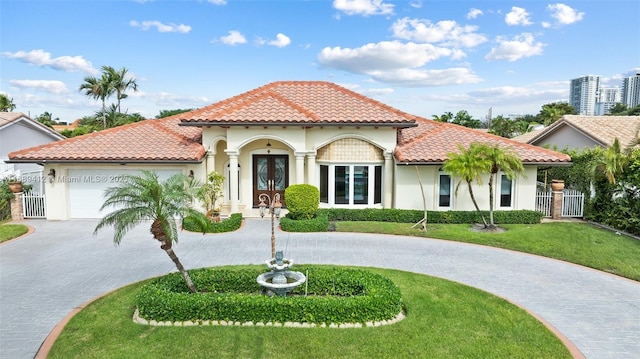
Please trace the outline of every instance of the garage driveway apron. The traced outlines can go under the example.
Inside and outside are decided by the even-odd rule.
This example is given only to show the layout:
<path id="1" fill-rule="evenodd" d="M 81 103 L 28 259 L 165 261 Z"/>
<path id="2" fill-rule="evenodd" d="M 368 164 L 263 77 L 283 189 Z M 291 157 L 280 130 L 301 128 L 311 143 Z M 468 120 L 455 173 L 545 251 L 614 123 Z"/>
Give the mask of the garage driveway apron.
<path id="1" fill-rule="evenodd" d="M 496 294 L 522 306 L 542 317 L 572 341 L 587 358 L 640 358 L 640 283 L 556 260 L 488 247 L 438 240 L 369 234 L 337 233 L 289 233 L 278 231 L 276 235 L 277 248 L 298 263 L 318 264 L 323 263 L 391 268 L 432 275 L 463 283 Z M 0 358 L 32 358 L 52 328 L 77 306 L 104 293 L 133 282 L 175 271 L 174 265 L 148 232 L 148 226 L 140 226 L 131 231 L 117 248 L 112 243 L 112 231 L 108 228 L 94 237 L 92 233 L 97 220 L 54 221 L 33 220 L 23 222 L 35 228 L 35 232 L 27 237 L 0 246 Z M 183 232 L 174 249 L 186 268 L 193 268 L 231 264 L 262 264 L 270 254 L 270 220 L 248 219 L 244 227 L 237 232 L 205 235 Z"/>

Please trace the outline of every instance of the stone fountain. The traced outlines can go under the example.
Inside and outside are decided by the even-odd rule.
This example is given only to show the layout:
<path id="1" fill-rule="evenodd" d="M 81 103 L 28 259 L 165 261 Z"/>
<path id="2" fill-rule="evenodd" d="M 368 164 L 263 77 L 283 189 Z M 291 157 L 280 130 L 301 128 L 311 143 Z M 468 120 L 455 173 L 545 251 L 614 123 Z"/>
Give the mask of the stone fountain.
<path id="1" fill-rule="evenodd" d="M 272 271 L 261 274 L 257 278 L 257 283 L 264 288 L 279 296 L 285 296 L 289 292 L 306 281 L 306 277 L 303 273 L 289 270 L 293 265 L 293 261 L 284 257 L 283 251 L 277 251 L 273 259 L 265 261 L 267 267 Z"/>

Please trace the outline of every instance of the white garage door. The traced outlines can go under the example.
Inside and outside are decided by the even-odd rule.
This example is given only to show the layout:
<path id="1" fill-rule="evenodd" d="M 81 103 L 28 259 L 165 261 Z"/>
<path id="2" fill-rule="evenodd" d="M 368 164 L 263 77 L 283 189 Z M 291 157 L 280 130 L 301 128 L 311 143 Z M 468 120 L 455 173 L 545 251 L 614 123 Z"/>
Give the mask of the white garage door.
<path id="1" fill-rule="evenodd" d="M 123 174 L 133 175 L 140 174 L 139 170 L 94 170 L 78 169 L 76 170 L 69 170 L 68 174 L 70 218 L 76 219 L 89 218 L 101 218 L 107 213 L 111 212 L 113 208 L 106 209 L 104 213 L 100 212 L 100 208 L 104 202 L 104 192 L 106 188 L 113 187 L 118 185 L 117 177 Z M 156 170 L 161 181 L 165 180 L 175 174 L 181 172 L 178 170 Z"/>

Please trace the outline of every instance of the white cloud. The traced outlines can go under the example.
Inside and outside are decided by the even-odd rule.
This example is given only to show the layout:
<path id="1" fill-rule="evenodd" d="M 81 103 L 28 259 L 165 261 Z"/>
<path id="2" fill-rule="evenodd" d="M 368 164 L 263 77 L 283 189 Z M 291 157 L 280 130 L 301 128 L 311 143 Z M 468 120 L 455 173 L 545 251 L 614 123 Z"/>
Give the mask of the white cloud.
<path id="1" fill-rule="evenodd" d="M 451 56 L 454 52 L 448 48 L 437 47 L 430 44 L 402 43 L 398 41 L 385 41 L 377 43 L 370 43 L 358 48 L 325 47 L 318 56 L 319 63 L 326 67 L 330 67 L 356 73 L 368 73 L 372 71 L 385 71 L 398 69 L 408 67 L 420 67 L 431 61 L 435 60 L 442 57 Z"/>
<path id="2" fill-rule="evenodd" d="M 414 8 L 422 8 L 423 5 L 421 0 L 413 2 L 410 2 L 410 6 Z"/>
<path id="3" fill-rule="evenodd" d="M 481 15 L 483 15 L 483 11 L 479 9 L 473 8 L 471 9 L 470 9 L 466 16 L 468 20 L 469 19 L 474 19 Z"/>
<path id="4" fill-rule="evenodd" d="M 444 46 L 468 47 L 474 47 L 488 40 L 484 35 L 476 33 L 478 27 L 469 25 L 462 26 L 458 25 L 455 21 L 449 20 L 440 21 L 434 24 L 427 20 L 403 18 L 393 23 L 391 28 L 393 32 L 393 36 L 397 38 L 414 41 L 428 43 L 437 43 Z"/>
<path id="5" fill-rule="evenodd" d="M 371 96 L 375 96 L 377 97 L 390 94 L 394 92 L 394 88 L 371 88 L 369 89 L 362 89 L 358 91 L 360 93 L 364 95 Z"/>
<path id="6" fill-rule="evenodd" d="M 166 24 L 161 23 L 163 22 L 157 21 L 145 21 L 139 22 L 135 20 L 131 20 L 129 24 L 133 27 L 141 28 L 141 29 L 146 31 L 152 28 L 156 28 L 157 31 L 163 33 L 172 32 L 183 33 L 187 33 L 191 31 L 191 26 L 186 25 L 182 24 L 178 25 L 172 23 Z"/>
<path id="7" fill-rule="evenodd" d="M 228 2 L 225 0 L 208 0 L 209 3 L 216 5 L 224 5 Z"/>
<path id="8" fill-rule="evenodd" d="M 50 53 L 40 49 L 27 52 L 23 51 L 19 51 L 14 53 L 6 52 L 2 52 L 3 56 L 12 59 L 16 59 L 20 61 L 40 67 L 49 67 L 56 70 L 61 70 L 67 72 L 86 72 L 92 74 L 97 74 L 98 70 L 94 69 L 91 62 L 87 61 L 81 56 L 63 56 L 55 58 L 52 58 Z"/>
<path id="9" fill-rule="evenodd" d="M 383 0 L 333 0 L 333 6 L 334 8 L 343 12 L 348 15 L 360 15 L 364 16 L 375 15 L 388 15 L 393 14 L 394 5 L 383 3 Z"/>
<path id="10" fill-rule="evenodd" d="M 520 25 L 523 26 L 531 25 L 532 23 L 529 17 L 530 15 L 526 10 L 526 9 L 514 6 L 509 13 L 506 14 L 505 19 L 506 24 L 512 26 Z"/>
<path id="11" fill-rule="evenodd" d="M 537 55 L 542 55 L 545 44 L 539 42 L 535 42 L 533 35 L 529 33 L 524 33 L 520 35 L 515 36 L 510 40 L 504 37 L 497 37 L 498 46 L 493 48 L 485 57 L 486 60 L 506 60 L 512 62 L 522 58 Z"/>
<path id="12" fill-rule="evenodd" d="M 225 44 L 234 46 L 232 45 L 243 44 L 247 42 L 247 41 L 244 35 L 242 35 L 239 31 L 233 30 L 232 30 L 227 33 L 230 35 L 220 37 L 219 40 Z"/>
<path id="13" fill-rule="evenodd" d="M 370 76 L 375 80 L 379 82 L 398 84 L 404 86 L 436 86 L 448 84 L 471 83 L 482 81 L 467 68 L 455 68 L 439 70 L 422 68 L 428 63 L 443 57 L 453 57 L 460 56 L 460 52 L 449 49 L 428 44 L 404 43 L 397 41 L 385 41 L 377 43 L 371 43 L 358 48 L 325 47 L 318 55 L 318 62 L 323 66 L 358 74 L 365 74 Z"/>
<path id="14" fill-rule="evenodd" d="M 67 92 L 66 85 L 62 81 L 52 80 L 10 80 L 9 83 L 14 86 L 20 88 L 38 89 L 43 90 L 50 93 L 59 94 Z"/>
<path id="15" fill-rule="evenodd" d="M 556 20 L 559 25 L 569 25 L 582 20 L 585 14 L 584 12 L 579 12 L 572 8 L 566 5 L 561 3 L 551 4 L 547 6 L 547 10 L 551 12 L 551 16 Z"/>
<path id="16" fill-rule="evenodd" d="M 548 21 L 544 21 L 542 22 L 541 23 L 542 27 L 545 28 L 550 28 L 552 26 L 551 23 L 547 22 Z"/>
<path id="17" fill-rule="evenodd" d="M 285 35 L 281 33 L 278 33 L 275 40 L 269 41 L 268 44 L 273 46 L 280 47 L 280 48 L 288 46 L 291 42 L 290 38 Z"/>

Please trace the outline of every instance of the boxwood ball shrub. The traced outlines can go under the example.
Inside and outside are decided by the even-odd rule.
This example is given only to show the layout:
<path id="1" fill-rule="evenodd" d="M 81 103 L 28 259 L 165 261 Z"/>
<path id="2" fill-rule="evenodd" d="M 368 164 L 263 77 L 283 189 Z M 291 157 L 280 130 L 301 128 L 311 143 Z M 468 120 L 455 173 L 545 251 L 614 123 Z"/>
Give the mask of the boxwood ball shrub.
<path id="1" fill-rule="evenodd" d="M 140 315 L 143 319 L 167 322 L 188 321 L 213 321 L 220 320 L 237 322 L 274 323 L 296 322 L 322 324 L 363 323 L 393 319 L 404 309 L 400 289 L 387 277 L 366 270 L 324 266 L 297 266 L 296 270 L 308 274 L 307 284 L 298 287 L 286 297 L 272 297 L 262 294 L 262 288 L 257 284 L 256 277 L 265 271 L 258 267 L 246 269 L 205 268 L 188 271 L 199 293 L 190 293 L 179 273 L 173 273 L 153 280 L 141 288 L 136 298 L 136 304 Z"/>
<path id="2" fill-rule="evenodd" d="M 307 184 L 295 184 L 297 185 L 292 185 L 286 188 L 284 195 L 286 206 L 289 212 L 288 214 L 290 218 L 295 220 L 302 219 L 310 219 L 314 217 L 319 206 L 319 191 L 317 187 Z"/>

